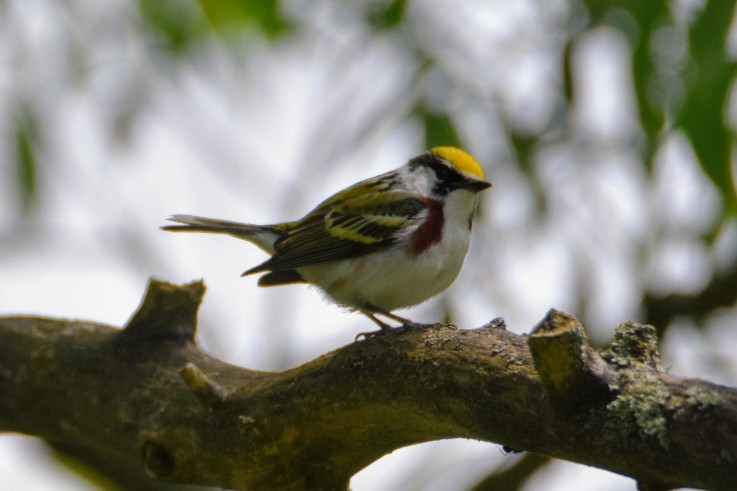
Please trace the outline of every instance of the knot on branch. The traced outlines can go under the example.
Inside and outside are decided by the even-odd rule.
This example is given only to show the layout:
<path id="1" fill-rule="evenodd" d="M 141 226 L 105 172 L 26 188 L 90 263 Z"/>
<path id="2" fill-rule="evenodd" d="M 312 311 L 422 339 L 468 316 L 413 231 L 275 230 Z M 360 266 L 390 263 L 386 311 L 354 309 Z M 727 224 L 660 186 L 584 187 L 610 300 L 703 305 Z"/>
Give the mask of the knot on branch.
<path id="1" fill-rule="evenodd" d="M 627 321 L 617 327 L 613 340 L 607 350 L 602 353 L 602 357 L 609 362 L 622 368 L 637 365 L 644 365 L 661 372 L 663 371 L 657 337 L 657 331 L 654 326 Z"/>
<path id="2" fill-rule="evenodd" d="M 142 456 L 144 465 L 146 470 L 152 477 L 159 478 L 163 478 L 172 475 L 176 469 L 173 456 L 164 446 L 151 440 L 146 440 L 142 447 Z"/>
<path id="3" fill-rule="evenodd" d="M 566 313 L 551 309 L 543 320 L 535 328 L 528 338 L 528 345 L 537 371 L 542 380 L 548 394 L 555 405 L 562 409 L 571 409 L 578 406 L 610 402 L 615 396 L 612 389 L 614 373 L 598 353 L 589 345 L 587 335 L 584 328 L 576 318 Z"/>
<path id="4" fill-rule="evenodd" d="M 177 285 L 159 280 L 151 279 L 144 297 L 139 307 L 119 335 L 119 342 L 131 342 L 135 340 L 136 345 L 143 346 L 145 341 L 164 340 L 172 340 L 186 342 L 193 341 L 196 333 L 197 321 L 197 314 L 206 288 L 201 280 L 183 285 Z"/>
<path id="5" fill-rule="evenodd" d="M 188 387 L 198 398 L 203 403 L 207 406 L 214 408 L 227 401 L 228 391 L 221 385 L 211 379 L 196 365 L 190 362 L 179 369 L 179 375 Z"/>

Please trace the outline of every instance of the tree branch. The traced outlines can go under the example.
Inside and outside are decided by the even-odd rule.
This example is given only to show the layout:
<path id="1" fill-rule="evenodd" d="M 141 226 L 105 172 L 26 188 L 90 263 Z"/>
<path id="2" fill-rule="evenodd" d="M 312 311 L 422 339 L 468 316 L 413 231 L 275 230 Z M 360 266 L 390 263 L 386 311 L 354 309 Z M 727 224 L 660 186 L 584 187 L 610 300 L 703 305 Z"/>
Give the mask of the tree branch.
<path id="1" fill-rule="evenodd" d="M 711 281 L 699 292 L 692 294 L 672 294 L 664 296 L 657 296 L 649 293 L 644 296 L 642 303 L 643 314 L 646 322 L 658 327 L 660 336 L 671 322 L 679 316 L 686 316 L 691 318 L 698 324 L 710 313 L 720 308 L 733 306 L 737 300 L 737 259 L 727 268 L 716 272 Z"/>
<path id="2" fill-rule="evenodd" d="M 0 430 L 34 434 L 51 441 L 103 450 L 142 461 L 149 473 L 168 481 L 243 489 L 345 489 L 351 476 L 386 453 L 409 444 L 444 438 L 474 438 L 611 470 L 637 479 L 643 490 L 685 486 L 730 490 L 737 481 L 737 390 L 698 380 L 675 377 L 661 372 L 653 327 L 630 323 L 619 326 L 611 349 L 599 354 L 588 345 L 583 327 L 572 317 L 552 310 L 530 336 L 519 336 L 501 329 L 498 322 L 476 330 L 460 330 L 452 327 L 408 328 L 348 345 L 294 369 L 278 373 L 259 372 L 226 364 L 202 352 L 194 341 L 197 309 L 205 289 L 200 282 L 181 287 L 153 280 L 140 308 L 123 330 L 95 323 L 31 317 L 0 317 Z"/>

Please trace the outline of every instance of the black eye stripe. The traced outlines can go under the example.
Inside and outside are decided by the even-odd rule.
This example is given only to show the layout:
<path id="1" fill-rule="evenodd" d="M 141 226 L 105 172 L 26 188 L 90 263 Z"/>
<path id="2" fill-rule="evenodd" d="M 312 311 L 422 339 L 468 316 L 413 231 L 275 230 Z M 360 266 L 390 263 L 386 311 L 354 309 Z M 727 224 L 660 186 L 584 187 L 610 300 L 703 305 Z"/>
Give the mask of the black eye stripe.
<path id="1" fill-rule="evenodd" d="M 445 181 L 451 181 L 455 180 L 461 176 L 458 173 L 453 171 L 450 167 L 438 161 L 434 161 L 430 166 L 433 170 L 438 178 L 439 179 Z"/>
<path id="2" fill-rule="evenodd" d="M 450 166 L 439 161 L 436 161 L 429 165 L 433 170 L 440 183 L 444 183 L 452 187 L 455 184 L 465 181 L 466 179 L 460 172 Z"/>
<path id="3" fill-rule="evenodd" d="M 447 164 L 437 156 L 430 153 L 425 153 L 413 159 L 410 163 L 410 169 L 414 169 L 418 167 L 423 166 L 432 169 L 437 178 L 433 191 L 436 195 L 445 195 L 457 187 L 458 184 L 467 180 L 458 170 Z"/>

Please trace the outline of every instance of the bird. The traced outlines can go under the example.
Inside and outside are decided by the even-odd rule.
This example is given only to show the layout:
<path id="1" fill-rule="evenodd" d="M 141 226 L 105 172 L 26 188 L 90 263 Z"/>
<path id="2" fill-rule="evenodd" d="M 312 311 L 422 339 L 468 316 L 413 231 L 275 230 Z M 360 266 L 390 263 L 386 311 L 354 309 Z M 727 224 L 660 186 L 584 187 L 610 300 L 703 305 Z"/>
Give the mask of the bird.
<path id="1" fill-rule="evenodd" d="M 399 322 L 401 326 L 421 325 L 392 312 L 419 304 L 447 289 L 459 274 L 468 250 L 480 192 L 493 186 L 484 177 L 483 169 L 476 159 L 464 150 L 450 146 L 437 146 L 412 158 L 399 168 L 356 183 L 327 198 L 297 221 L 260 225 L 181 214 L 172 215 L 168 220 L 177 224 L 162 226 L 163 230 L 175 232 L 197 232 L 226 234 L 252 243 L 270 255 L 269 259 L 245 271 L 242 276 L 261 274 L 257 285 L 264 287 L 300 283 L 315 285 L 333 302 L 344 308 L 364 314 L 382 329 L 376 333 L 386 333 L 395 329 L 384 320 Z"/>

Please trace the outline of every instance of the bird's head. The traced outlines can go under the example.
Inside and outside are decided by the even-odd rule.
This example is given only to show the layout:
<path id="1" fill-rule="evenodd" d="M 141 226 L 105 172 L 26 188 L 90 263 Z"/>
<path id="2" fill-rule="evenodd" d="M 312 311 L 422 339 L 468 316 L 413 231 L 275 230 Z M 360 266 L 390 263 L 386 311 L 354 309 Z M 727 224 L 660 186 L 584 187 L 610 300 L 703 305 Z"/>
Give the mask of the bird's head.
<path id="1" fill-rule="evenodd" d="M 483 180 L 483 169 L 473 156 L 458 148 L 446 146 L 433 147 L 430 151 L 413 158 L 408 162 L 406 178 L 408 183 L 417 191 L 431 198 L 443 201 L 451 193 L 458 190 L 464 190 L 474 194 L 490 187 L 491 183 Z"/>

